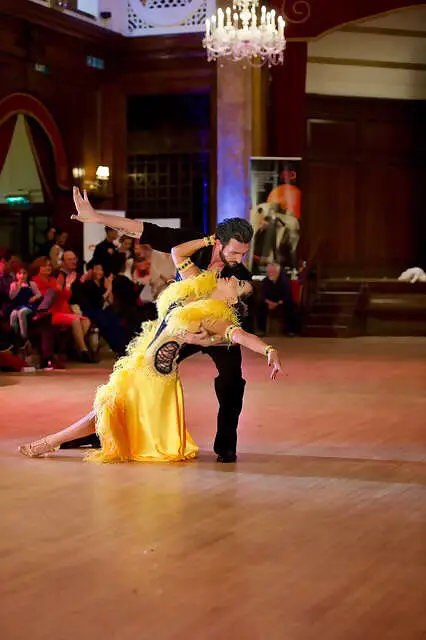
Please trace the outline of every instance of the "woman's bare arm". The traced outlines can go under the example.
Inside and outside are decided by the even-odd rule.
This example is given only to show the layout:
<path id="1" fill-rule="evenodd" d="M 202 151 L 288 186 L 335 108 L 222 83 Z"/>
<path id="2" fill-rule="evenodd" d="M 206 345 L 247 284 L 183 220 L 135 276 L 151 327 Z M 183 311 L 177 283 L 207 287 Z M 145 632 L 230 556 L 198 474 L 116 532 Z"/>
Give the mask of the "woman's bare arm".
<path id="1" fill-rule="evenodd" d="M 237 327 L 228 321 L 221 320 L 210 322 L 203 322 L 203 325 L 209 333 L 220 336 L 223 341 L 229 336 L 229 342 L 243 346 L 256 353 L 264 355 L 268 357 L 268 366 L 272 367 L 271 379 L 275 379 L 278 374 L 281 370 L 281 364 L 278 352 L 262 340 L 257 336 Z"/>

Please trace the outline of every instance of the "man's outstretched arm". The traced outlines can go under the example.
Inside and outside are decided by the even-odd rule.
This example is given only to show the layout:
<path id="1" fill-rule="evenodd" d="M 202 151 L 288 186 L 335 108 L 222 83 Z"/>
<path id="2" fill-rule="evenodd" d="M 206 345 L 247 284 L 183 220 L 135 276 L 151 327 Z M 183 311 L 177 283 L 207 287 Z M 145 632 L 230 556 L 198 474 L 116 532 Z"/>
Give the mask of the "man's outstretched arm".
<path id="1" fill-rule="evenodd" d="M 88 222 L 101 224 L 115 229 L 125 234 L 138 239 L 141 243 L 150 245 L 154 249 L 166 253 L 170 253 L 173 247 L 187 241 L 203 237 L 203 234 L 186 229 L 179 228 L 163 227 L 154 224 L 107 214 L 103 214 L 95 210 L 89 202 L 86 190 L 83 197 L 78 188 L 74 186 L 73 193 L 74 203 L 78 214 L 70 217 L 83 223 Z"/>

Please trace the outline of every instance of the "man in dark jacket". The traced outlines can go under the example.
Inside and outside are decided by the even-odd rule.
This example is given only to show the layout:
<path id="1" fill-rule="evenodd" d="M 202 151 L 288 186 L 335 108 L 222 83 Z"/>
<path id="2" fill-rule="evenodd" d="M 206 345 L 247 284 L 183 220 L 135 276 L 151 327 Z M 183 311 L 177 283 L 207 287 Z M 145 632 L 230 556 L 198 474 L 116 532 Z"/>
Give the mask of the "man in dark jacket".
<path id="1" fill-rule="evenodd" d="M 257 326 L 259 335 L 265 335 L 266 331 L 268 317 L 270 313 L 279 314 L 282 320 L 283 331 L 290 334 L 296 333 L 295 317 L 295 313 L 290 280 L 285 274 L 278 263 L 268 263 L 266 277 L 261 281 L 257 318 Z"/>
<path id="2" fill-rule="evenodd" d="M 213 448 L 219 462 L 236 462 L 237 430 L 239 417 L 242 408 L 245 384 L 242 374 L 242 362 L 240 346 L 236 345 L 228 349 L 221 346 L 204 346 L 205 337 L 200 335 L 199 344 L 185 344 L 181 351 L 180 361 L 200 351 L 209 355 L 216 365 L 218 375 L 215 380 L 215 389 L 219 404 L 219 411 L 217 421 L 217 432 Z M 242 262 L 249 249 L 253 234 L 252 226 L 245 220 L 240 218 L 234 218 L 223 221 L 216 227 L 215 234 L 217 241 L 214 246 L 206 246 L 191 257 L 192 261 L 201 269 L 215 268 L 220 271 L 220 277 L 236 277 L 243 280 L 251 280 L 251 275 Z M 74 188 L 74 200 L 78 214 L 74 218 L 83 222 L 96 222 L 102 224 L 107 224 L 128 235 L 139 238 L 142 243 L 148 244 L 154 249 L 167 253 L 171 251 L 172 247 L 192 239 L 203 237 L 203 234 L 189 230 L 160 227 L 154 224 L 98 213 L 91 206 L 85 193 L 84 199 L 80 194 L 79 190 Z"/>
<path id="3" fill-rule="evenodd" d="M 98 264 L 102 265 L 104 272 L 106 278 L 112 273 L 116 275 L 118 267 L 117 261 L 118 249 L 114 243 L 118 236 L 117 231 L 109 226 L 104 226 L 106 235 L 105 239 L 96 245 L 92 260 L 93 264 Z"/>

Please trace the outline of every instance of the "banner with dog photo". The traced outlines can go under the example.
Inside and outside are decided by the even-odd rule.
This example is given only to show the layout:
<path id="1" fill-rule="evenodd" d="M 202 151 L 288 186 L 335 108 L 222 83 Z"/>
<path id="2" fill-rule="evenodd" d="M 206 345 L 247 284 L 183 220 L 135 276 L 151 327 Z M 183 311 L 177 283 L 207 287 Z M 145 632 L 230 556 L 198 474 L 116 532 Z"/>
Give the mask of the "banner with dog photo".
<path id="1" fill-rule="evenodd" d="M 250 221 L 254 229 L 254 236 L 250 256 L 251 268 L 253 275 L 263 276 L 266 271 L 266 266 L 269 262 L 276 261 L 286 271 L 290 273 L 298 269 L 298 256 L 297 252 L 300 235 L 300 221 L 301 203 L 300 174 L 301 158 L 280 158 L 252 157 L 251 162 L 251 206 Z"/>

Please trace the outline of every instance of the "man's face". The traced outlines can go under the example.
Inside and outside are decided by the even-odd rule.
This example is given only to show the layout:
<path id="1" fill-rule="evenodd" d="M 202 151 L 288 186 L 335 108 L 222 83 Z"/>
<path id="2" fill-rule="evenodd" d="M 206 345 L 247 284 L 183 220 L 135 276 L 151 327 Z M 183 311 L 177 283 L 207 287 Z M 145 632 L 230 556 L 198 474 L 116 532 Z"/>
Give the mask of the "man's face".
<path id="1" fill-rule="evenodd" d="M 225 265 L 234 266 L 241 263 L 248 252 L 250 248 L 250 243 L 242 243 L 233 238 L 224 246 L 220 244 L 220 257 Z"/>
<path id="2" fill-rule="evenodd" d="M 3 274 L 7 273 L 8 269 L 8 264 L 4 258 L 0 258 L 0 274 Z"/>
<path id="3" fill-rule="evenodd" d="M 63 266 L 66 270 L 71 271 L 72 271 L 76 270 L 77 266 L 77 257 L 75 253 L 70 251 L 66 251 L 64 254 L 63 259 Z"/>
<path id="4" fill-rule="evenodd" d="M 115 242 L 115 241 L 118 237 L 119 234 L 118 231 L 114 230 L 108 230 L 106 233 L 107 240 L 110 242 Z"/>
<path id="5" fill-rule="evenodd" d="M 280 272 L 280 268 L 277 264 L 273 263 L 269 263 L 271 264 L 268 264 L 266 269 L 268 278 L 272 280 L 274 280 L 278 278 Z"/>

